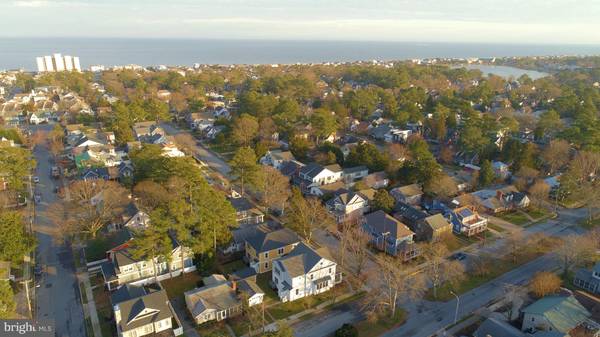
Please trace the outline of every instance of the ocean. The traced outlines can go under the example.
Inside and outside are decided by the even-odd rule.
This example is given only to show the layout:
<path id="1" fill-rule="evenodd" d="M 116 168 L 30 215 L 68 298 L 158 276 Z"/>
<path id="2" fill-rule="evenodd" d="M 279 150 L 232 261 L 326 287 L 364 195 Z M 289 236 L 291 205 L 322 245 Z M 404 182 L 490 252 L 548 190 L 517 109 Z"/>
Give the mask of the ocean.
<path id="1" fill-rule="evenodd" d="M 452 58 L 555 55 L 600 55 L 600 45 L 525 45 L 458 43 L 371 42 L 343 41 L 287 41 L 265 40 L 147 39 L 93 38 L 0 38 L 0 69 L 18 69 L 35 70 L 35 57 L 59 53 L 80 57 L 82 67 L 87 68 L 91 65 L 101 64 L 106 66 L 132 64 L 147 65 L 191 65 L 195 63 L 208 64 L 255 64 L 331 62 L 369 60 L 399 60 L 419 58 L 447 57 Z"/>

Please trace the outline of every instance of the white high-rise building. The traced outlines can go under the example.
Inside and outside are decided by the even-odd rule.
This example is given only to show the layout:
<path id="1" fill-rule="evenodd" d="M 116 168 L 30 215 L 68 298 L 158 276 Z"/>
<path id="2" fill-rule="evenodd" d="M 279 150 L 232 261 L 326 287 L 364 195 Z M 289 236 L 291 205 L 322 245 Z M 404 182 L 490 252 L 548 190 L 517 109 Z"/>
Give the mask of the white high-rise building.
<path id="1" fill-rule="evenodd" d="M 66 70 L 65 69 L 65 65 L 64 60 L 60 53 L 55 53 L 53 56 L 55 67 L 55 69 L 57 72 Z"/>
<path id="2" fill-rule="evenodd" d="M 50 72 L 51 72 L 55 71 L 54 64 L 52 58 L 52 56 L 44 56 L 45 70 L 45 71 Z"/>
<path id="3" fill-rule="evenodd" d="M 38 72 L 73 71 L 77 71 L 81 72 L 81 68 L 80 64 L 79 57 L 74 57 L 67 55 L 63 56 L 59 53 L 56 53 L 51 56 L 36 57 Z"/>
<path id="4" fill-rule="evenodd" d="M 73 57 L 73 64 L 74 70 L 76 70 L 80 72 L 81 72 L 81 68 L 80 61 L 79 57 Z"/>
<path id="5" fill-rule="evenodd" d="M 71 56 L 65 55 L 64 58 L 65 69 L 68 71 L 72 71 L 73 69 L 73 61 Z"/>
<path id="6" fill-rule="evenodd" d="M 36 59 L 37 67 L 39 72 L 42 72 L 46 71 L 46 65 L 45 67 L 44 57 L 37 57 Z"/>

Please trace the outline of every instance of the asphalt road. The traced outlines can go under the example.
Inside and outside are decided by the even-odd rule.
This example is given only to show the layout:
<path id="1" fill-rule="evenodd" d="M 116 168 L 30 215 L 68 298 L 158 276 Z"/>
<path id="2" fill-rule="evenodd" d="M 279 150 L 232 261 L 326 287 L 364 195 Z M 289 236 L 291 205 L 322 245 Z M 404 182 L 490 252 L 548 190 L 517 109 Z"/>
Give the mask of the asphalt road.
<path id="1" fill-rule="evenodd" d="M 228 164 L 223 160 L 211 151 L 202 145 L 198 143 L 197 144 L 194 149 L 194 154 L 196 156 L 210 167 L 225 177 L 229 179 L 229 174 L 231 170 Z M 165 131 L 169 135 L 174 136 L 180 133 L 189 133 L 189 131 L 180 129 L 171 123 L 163 123 L 159 124 Z"/>
<path id="2" fill-rule="evenodd" d="M 40 285 L 36 290 L 34 301 L 36 309 L 36 318 L 55 320 L 57 337 L 70 336 L 85 336 L 84 319 L 78 287 L 76 272 L 71 249 L 59 240 L 56 225 L 43 215 L 46 209 L 57 200 L 57 195 L 52 191 L 57 182 L 50 177 L 51 161 L 51 155 L 46 147 L 37 145 L 33 153 L 37 163 L 36 174 L 41 181 L 35 186 L 36 193 L 41 195 L 41 203 L 36 205 L 36 217 L 34 223 L 34 229 L 37 239 L 37 245 L 36 256 L 37 264 L 43 268 L 43 275 L 37 278 L 36 283 Z M 31 126 L 32 131 L 40 129 L 51 130 L 53 125 Z"/>

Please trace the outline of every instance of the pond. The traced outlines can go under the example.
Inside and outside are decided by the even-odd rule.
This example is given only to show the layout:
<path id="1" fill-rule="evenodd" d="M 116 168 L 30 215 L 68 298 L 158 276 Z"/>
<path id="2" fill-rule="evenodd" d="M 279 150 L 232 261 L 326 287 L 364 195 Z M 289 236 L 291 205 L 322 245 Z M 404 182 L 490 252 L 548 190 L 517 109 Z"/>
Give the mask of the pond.
<path id="1" fill-rule="evenodd" d="M 482 71 L 484 75 L 492 74 L 503 77 L 507 79 L 511 77 L 516 79 L 523 75 L 528 75 L 531 79 L 535 80 L 550 75 L 550 74 L 543 72 L 532 70 L 523 69 L 514 67 L 506 66 L 487 65 L 479 64 L 470 64 L 466 65 L 461 65 L 468 69 L 476 69 Z"/>

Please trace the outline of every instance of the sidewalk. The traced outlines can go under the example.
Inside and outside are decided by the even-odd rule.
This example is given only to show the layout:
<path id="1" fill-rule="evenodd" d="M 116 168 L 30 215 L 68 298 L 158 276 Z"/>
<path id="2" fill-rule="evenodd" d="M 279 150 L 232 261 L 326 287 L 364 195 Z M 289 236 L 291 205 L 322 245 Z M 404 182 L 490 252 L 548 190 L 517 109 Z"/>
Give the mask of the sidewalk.
<path id="1" fill-rule="evenodd" d="M 102 337 L 102 334 L 94 300 L 88 273 L 86 271 L 82 272 L 78 272 L 77 277 L 80 285 L 83 284 L 83 290 L 80 286 L 80 291 L 84 292 L 85 296 L 81 296 L 83 302 L 83 298 L 87 298 L 87 303 L 82 303 L 82 305 L 84 312 L 84 317 L 88 318 L 89 317 L 91 321 L 93 332 L 95 337 Z"/>
<path id="2" fill-rule="evenodd" d="M 357 294 L 355 292 L 351 292 L 342 295 L 332 300 L 325 301 L 321 303 L 313 308 L 307 309 L 299 313 L 290 316 L 284 319 L 279 320 L 269 324 L 265 326 L 265 331 L 273 331 L 278 329 L 278 322 L 285 322 L 285 324 L 289 326 L 302 320 L 302 317 L 309 315 L 315 315 L 327 310 L 327 307 L 343 301 Z M 262 333 L 262 329 L 258 329 L 249 334 L 251 335 L 246 334 L 240 337 L 249 337 L 258 334 Z"/>

